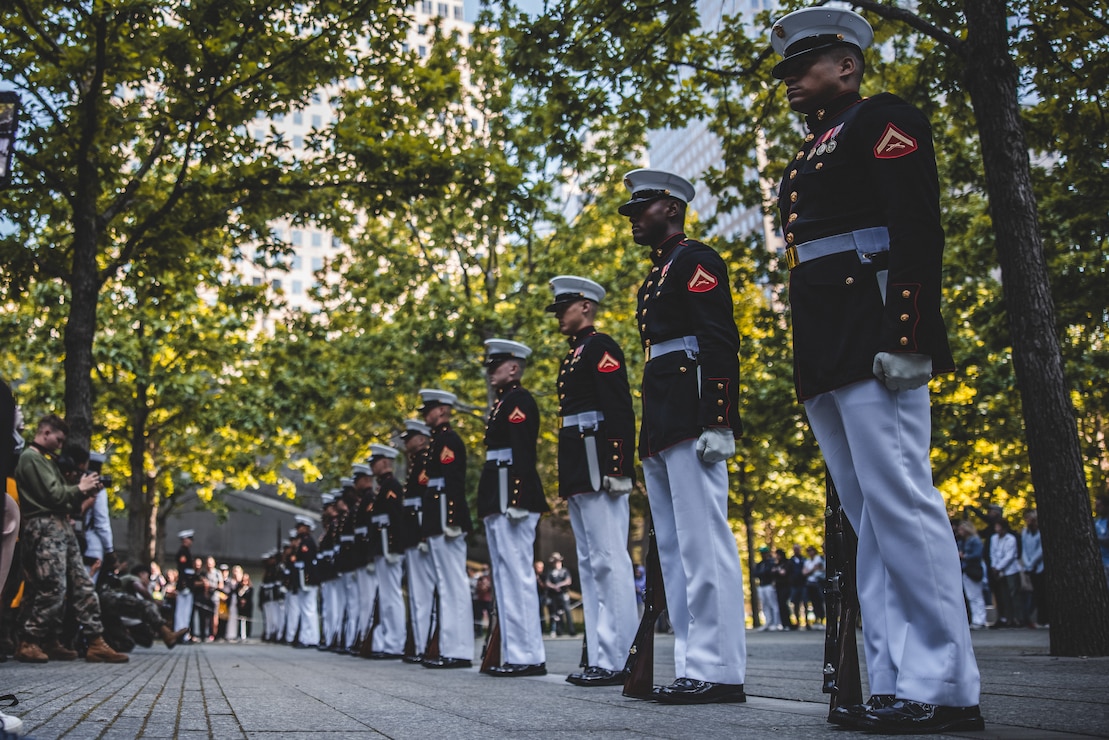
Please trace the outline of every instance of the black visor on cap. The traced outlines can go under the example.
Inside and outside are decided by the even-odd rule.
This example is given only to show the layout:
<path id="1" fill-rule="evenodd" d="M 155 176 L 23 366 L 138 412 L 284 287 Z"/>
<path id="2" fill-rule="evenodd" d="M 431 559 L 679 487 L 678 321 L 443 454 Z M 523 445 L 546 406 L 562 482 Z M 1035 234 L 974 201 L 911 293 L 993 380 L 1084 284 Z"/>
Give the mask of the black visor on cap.
<path id="1" fill-rule="evenodd" d="M 650 203 L 661 198 L 667 197 L 671 197 L 670 191 L 663 189 L 646 189 L 634 192 L 629 201 L 619 207 L 618 211 L 621 215 L 628 216 L 638 213 Z"/>
<path id="2" fill-rule="evenodd" d="M 564 307 L 582 300 L 589 300 L 586 296 L 580 292 L 574 292 L 572 293 L 563 293 L 554 297 L 554 302 L 547 306 L 545 312 L 556 312 Z"/>
<path id="3" fill-rule="evenodd" d="M 862 53 L 858 46 L 844 40 L 843 36 L 839 34 L 822 34 L 801 39 L 791 45 L 785 50 L 783 59 L 774 66 L 771 74 L 777 79 L 782 79 L 793 70 L 795 65 L 809 58 L 817 52 L 840 46 L 851 47 Z"/>
<path id="4" fill-rule="evenodd" d="M 510 354 L 500 353 L 491 355 L 484 360 L 484 365 L 487 371 L 491 371 L 500 365 L 510 360 L 515 360 L 520 361 L 520 358 Z"/>

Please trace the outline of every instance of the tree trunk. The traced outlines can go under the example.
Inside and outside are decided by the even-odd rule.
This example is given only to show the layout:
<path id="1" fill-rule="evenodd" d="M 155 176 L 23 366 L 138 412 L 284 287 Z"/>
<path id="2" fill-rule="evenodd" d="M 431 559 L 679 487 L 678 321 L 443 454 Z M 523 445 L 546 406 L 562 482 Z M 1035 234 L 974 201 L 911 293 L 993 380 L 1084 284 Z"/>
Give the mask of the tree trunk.
<path id="1" fill-rule="evenodd" d="M 130 499 L 128 503 L 128 540 L 130 556 L 134 562 L 150 562 L 155 556 L 154 539 L 155 530 L 154 511 L 154 480 L 146 475 L 145 464 L 146 434 L 149 409 L 147 400 L 148 390 L 147 384 L 141 380 L 136 382 L 136 390 L 131 417 L 132 421 L 130 465 Z M 141 334 L 142 324 L 137 331 Z"/>
<path id="2" fill-rule="evenodd" d="M 1033 191 L 1028 149 L 1020 114 L 1016 68 L 1008 52 L 1007 10 L 1005 0 L 968 0 L 964 3 L 968 32 L 966 43 L 966 84 L 976 117 L 1013 349 L 1014 369 L 1022 403 L 1032 482 L 1034 487 L 1045 555 L 1045 580 L 1052 609 L 1050 643 L 1052 656 L 1109 656 L 1109 598 L 1092 524 L 1089 492 L 1086 485 L 1074 411 L 1065 381 L 1047 268 L 1038 227 L 1037 205 Z"/>
<path id="3" fill-rule="evenodd" d="M 761 618 L 760 614 L 761 606 L 756 581 L 754 574 L 756 553 L 753 514 L 753 502 L 748 491 L 747 476 L 743 468 L 743 463 L 741 457 L 737 462 L 737 471 L 736 475 L 739 489 L 742 518 L 746 535 L 746 569 L 750 599 L 750 605 L 752 620 L 752 627 L 757 628 L 761 626 Z"/>
<path id="4" fill-rule="evenodd" d="M 94 217 L 90 214 L 87 219 L 75 218 L 74 253 L 70 289 L 69 313 L 64 334 L 65 357 L 64 362 L 66 420 L 70 427 L 69 440 L 88 447 L 91 439 L 93 398 L 92 391 L 93 344 L 96 328 L 96 314 L 100 284 L 96 261 Z"/>

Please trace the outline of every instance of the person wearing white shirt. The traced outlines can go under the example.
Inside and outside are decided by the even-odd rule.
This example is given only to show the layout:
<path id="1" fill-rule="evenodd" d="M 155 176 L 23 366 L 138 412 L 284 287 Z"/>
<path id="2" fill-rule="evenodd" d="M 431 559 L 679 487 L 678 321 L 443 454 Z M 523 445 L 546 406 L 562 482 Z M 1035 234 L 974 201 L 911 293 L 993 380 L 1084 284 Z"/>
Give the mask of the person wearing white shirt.
<path id="1" fill-rule="evenodd" d="M 1049 623 L 1049 616 L 1044 579 L 1044 566 L 1041 536 L 1038 526 L 1038 513 L 1032 509 L 1025 513 L 1025 528 L 1021 533 L 1021 561 L 1024 572 L 1028 574 L 1032 585 L 1032 592 L 1022 592 L 1024 612 L 1028 626 L 1032 628 Z"/>
<path id="2" fill-rule="evenodd" d="M 1017 540 L 1006 520 L 1002 519 L 994 524 L 994 533 L 990 537 L 989 563 L 991 572 L 998 579 L 999 587 L 996 595 L 999 617 L 996 623 L 991 628 L 1018 626 L 1022 621 L 1019 597 L 1021 565 L 1019 560 Z"/>

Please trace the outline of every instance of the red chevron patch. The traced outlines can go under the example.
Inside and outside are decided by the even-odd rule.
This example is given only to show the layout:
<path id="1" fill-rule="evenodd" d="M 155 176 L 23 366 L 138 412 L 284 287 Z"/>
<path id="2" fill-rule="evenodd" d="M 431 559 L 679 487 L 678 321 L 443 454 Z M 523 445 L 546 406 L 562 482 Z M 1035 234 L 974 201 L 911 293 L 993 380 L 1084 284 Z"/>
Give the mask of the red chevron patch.
<path id="1" fill-rule="evenodd" d="M 609 353 L 606 351 L 600 360 L 597 366 L 597 370 L 602 373 L 610 373 L 620 369 L 621 366 L 619 361 Z"/>
<path id="2" fill-rule="evenodd" d="M 687 284 L 687 287 L 690 292 L 701 293 L 710 291 L 718 285 L 718 278 L 699 264 Z"/>
<path id="3" fill-rule="evenodd" d="M 890 159 L 902 157 L 916 151 L 918 147 L 916 139 L 901 131 L 892 123 L 888 123 L 884 132 L 874 148 L 874 156 L 879 159 Z"/>

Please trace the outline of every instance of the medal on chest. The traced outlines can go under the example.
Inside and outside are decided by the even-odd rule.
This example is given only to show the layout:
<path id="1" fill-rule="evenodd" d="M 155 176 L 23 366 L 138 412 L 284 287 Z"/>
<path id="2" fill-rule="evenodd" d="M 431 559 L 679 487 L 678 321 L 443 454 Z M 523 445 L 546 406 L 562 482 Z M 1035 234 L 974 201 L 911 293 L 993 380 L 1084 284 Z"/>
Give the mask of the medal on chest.
<path id="1" fill-rule="evenodd" d="M 825 154 L 834 152 L 838 145 L 836 138 L 843 129 L 845 124 L 841 123 L 825 132 L 818 139 L 809 153 L 807 159 L 811 160 L 816 156 L 821 156 Z"/>

